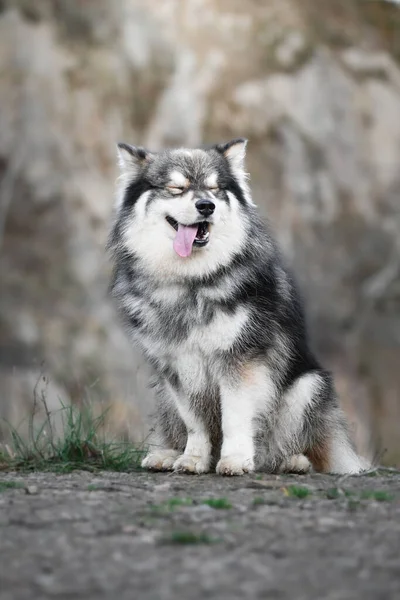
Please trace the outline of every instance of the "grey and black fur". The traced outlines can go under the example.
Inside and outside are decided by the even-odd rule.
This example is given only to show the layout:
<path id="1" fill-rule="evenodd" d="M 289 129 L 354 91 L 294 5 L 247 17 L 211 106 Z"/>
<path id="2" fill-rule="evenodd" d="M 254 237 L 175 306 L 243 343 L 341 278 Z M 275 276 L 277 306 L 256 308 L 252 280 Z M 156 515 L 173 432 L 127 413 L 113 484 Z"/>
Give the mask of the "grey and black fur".
<path id="1" fill-rule="evenodd" d="M 206 149 L 179 149 L 154 153 L 124 144 L 119 145 L 121 173 L 118 189 L 116 215 L 109 242 L 114 262 L 112 289 L 130 334 L 154 369 L 154 384 L 157 400 L 157 438 L 142 465 L 148 469 L 201 473 L 214 469 L 220 474 L 233 475 L 260 469 L 271 471 L 306 471 L 312 465 L 317 472 L 356 473 L 367 467 L 367 462 L 357 456 L 349 437 L 345 420 L 338 404 L 331 376 L 319 363 L 310 349 L 301 301 L 293 279 L 284 264 L 267 226 L 262 222 L 252 201 L 244 168 L 246 140 L 238 139 Z"/>

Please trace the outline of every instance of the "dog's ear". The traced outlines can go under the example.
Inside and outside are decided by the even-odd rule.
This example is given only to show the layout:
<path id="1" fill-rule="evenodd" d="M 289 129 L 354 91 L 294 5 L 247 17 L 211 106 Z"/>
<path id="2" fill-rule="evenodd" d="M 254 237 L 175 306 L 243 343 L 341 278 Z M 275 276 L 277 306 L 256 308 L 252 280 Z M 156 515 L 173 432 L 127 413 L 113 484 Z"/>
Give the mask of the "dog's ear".
<path id="1" fill-rule="evenodd" d="M 246 172 L 245 167 L 245 162 L 247 139 L 243 138 L 236 138 L 227 143 L 219 144 L 214 148 L 226 158 L 229 164 L 232 174 L 240 185 L 244 198 L 249 205 L 255 206 L 252 199 L 248 181 L 249 176 Z"/>
<path id="2" fill-rule="evenodd" d="M 152 160 L 152 153 L 142 147 L 130 145 L 122 142 L 117 144 L 118 160 L 121 173 L 130 175 L 133 177 L 137 176 L 145 165 Z"/>
<path id="3" fill-rule="evenodd" d="M 217 151 L 226 157 L 229 162 L 233 172 L 244 172 L 244 164 L 246 152 L 247 139 L 243 138 L 237 138 L 223 144 L 218 144 L 216 147 Z"/>

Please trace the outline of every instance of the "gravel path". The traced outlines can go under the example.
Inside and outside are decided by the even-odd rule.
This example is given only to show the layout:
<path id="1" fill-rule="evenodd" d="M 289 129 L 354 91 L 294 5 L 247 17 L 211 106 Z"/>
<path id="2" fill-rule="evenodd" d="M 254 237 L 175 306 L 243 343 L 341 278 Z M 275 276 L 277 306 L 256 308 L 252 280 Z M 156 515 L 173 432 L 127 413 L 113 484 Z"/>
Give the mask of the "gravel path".
<path id="1" fill-rule="evenodd" d="M 48 599 L 185 600 L 202 598 L 224 600 L 263 598 L 301 600 L 400 599 L 400 475 L 350 477 L 346 479 L 324 476 L 250 476 L 228 479 L 215 476 L 193 476 L 139 473 L 111 473 L 93 474 L 77 472 L 69 475 L 0 473 L 0 595 L 2 600 Z"/>

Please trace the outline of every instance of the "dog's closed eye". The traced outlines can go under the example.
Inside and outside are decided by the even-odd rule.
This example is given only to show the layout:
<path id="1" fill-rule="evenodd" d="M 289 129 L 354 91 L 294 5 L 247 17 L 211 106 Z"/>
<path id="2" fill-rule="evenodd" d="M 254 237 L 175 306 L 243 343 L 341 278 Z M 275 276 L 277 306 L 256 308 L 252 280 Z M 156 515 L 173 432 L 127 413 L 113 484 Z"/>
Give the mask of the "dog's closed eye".
<path id="1" fill-rule="evenodd" d="M 166 189 L 173 194 L 177 195 L 181 194 L 185 191 L 186 187 L 174 186 L 170 185 L 172 186 L 166 186 Z"/>

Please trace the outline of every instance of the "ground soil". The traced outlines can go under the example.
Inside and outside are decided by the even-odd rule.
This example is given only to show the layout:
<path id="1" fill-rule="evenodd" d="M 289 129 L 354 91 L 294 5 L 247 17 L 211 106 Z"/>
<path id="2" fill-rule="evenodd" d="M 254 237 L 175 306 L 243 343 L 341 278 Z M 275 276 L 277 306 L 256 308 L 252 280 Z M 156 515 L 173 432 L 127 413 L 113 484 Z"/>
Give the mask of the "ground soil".
<path id="1" fill-rule="evenodd" d="M 308 600 L 400 599 L 400 474 L 339 478 L 319 475 L 287 476 L 255 475 L 229 479 L 216 476 L 192 476 L 136 472 L 120 474 L 75 472 L 67 475 L 43 473 L 22 474 L 0 473 L 0 595 L 3 600 L 23 600 L 54 598 L 140 600 L 157 600 L 211 598 L 222 600 L 261 598 Z M 217 500 L 217 508 L 206 504 L 211 499 Z"/>

